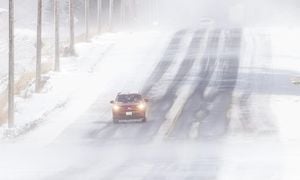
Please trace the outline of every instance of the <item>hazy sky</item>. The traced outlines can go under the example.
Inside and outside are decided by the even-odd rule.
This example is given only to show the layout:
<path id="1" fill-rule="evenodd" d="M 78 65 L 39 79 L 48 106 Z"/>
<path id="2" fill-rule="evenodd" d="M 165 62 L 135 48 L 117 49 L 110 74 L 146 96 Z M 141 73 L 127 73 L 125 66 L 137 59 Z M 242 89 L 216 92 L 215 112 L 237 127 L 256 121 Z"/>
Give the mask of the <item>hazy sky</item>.
<path id="1" fill-rule="evenodd" d="M 272 26 L 288 26 L 298 24 L 300 8 L 300 1 L 292 0 L 159 0 L 160 15 L 163 20 L 173 24 L 192 25 L 196 25 L 199 20 L 203 17 L 207 17 L 213 19 L 220 25 L 240 25 L 238 24 L 245 25 Z"/>
<path id="2" fill-rule="evenodd" d="M 300 0 L 135 0 L 139 7 L 144 6 L 137 14 L 139 16 L 149 16 L 149 11 L 151 11 L 151 18 L 147 17 L 149 21 L 158 21 L 161 26 L 197 26 L 202 18 L 209 18 L 214 20 L 217 25 L 226 26 L 296 26 L 300 25 Z M 36 0 L 16 0 L 16 11 L 17 17 L 22 17 L 22 22 L 26 22 L 26 24 L 35 22 L 36 10 Z M 0 0 L 0 7 L 7 7 L 8 0 Z M 142 17 L 140 22 L 145 22 Z M 23 21 L 24 18 L 29 20 Z"/>

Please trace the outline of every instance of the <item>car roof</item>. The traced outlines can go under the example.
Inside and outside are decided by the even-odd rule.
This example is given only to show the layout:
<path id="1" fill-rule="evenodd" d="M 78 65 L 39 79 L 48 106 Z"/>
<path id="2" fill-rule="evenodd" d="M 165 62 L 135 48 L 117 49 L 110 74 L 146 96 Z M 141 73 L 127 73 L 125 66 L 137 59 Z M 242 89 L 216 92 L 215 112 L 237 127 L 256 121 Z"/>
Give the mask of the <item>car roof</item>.
<path id="1" fill-rule="evenodd" d="M 136 93 L 118 93 L 118 97 L 120 95 L 140 95 L 142 94 Z"/>

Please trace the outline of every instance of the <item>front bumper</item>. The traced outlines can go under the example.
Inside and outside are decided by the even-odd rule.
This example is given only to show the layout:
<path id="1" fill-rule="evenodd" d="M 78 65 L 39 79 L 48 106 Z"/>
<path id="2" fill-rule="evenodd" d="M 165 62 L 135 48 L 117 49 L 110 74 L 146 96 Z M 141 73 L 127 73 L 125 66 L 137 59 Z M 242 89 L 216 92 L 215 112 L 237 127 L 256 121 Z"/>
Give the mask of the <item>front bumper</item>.
<path id="1" fill-rule="evenodd" d="M 113 110 L 113 119 L 119 120 L 126 119 L 126 120 L 131 119 L 140 119 L 145 118 L 145 111 L 126 111 L 114 112 Z"/>

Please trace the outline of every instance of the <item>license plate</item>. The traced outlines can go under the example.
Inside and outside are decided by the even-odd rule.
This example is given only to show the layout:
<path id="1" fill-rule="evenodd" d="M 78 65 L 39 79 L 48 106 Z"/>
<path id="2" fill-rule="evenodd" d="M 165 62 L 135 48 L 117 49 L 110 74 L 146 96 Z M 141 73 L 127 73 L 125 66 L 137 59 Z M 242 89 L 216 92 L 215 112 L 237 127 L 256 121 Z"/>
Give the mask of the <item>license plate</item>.
<path id="1" fill-rule="evenodd" d="M 133 113 L 131 112 L 126 112 L 126 116 L 132 116 Z"/>

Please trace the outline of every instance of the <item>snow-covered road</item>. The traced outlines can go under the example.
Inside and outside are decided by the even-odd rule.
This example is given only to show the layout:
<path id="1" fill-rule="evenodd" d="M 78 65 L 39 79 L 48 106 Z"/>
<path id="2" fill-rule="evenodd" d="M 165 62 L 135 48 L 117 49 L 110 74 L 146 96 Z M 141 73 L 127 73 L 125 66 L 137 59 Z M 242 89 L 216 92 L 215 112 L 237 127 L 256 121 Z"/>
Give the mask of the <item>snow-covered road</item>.
<path id="1" fill-rule="evenodd" d="M 287 129 L 300 124 L 289 119 L 284 126 L 284 113 L 278 110 L 283 109 L 293 117 L 297 114 L 292 109 L 300 103 L 300 87 L 293 85 L 290 81 L 290 74 L 299 75 L 300 71 L 278 70 L 278 57 L 273 51 L 276 47 L 270 33 L 262 32 L 246 29 L 202 29 L 194 30 L 180 30 L 174 33 L 159 33 L 155 32 L 124 34 L 100 47 L 101 38 L 96 39 L 89 45 L 81 45 L 79 55 L 75 63 L 68 60 L 63 74 L 50 74 L 48 87 L 53 86 L 51 91 L 59 93 L 65 83 L 73 81 L 65 93 L 66 99 L 63 107 L 31 130 L 16 138 L 8 139 L 1 143 L 0 158 L 0 179 L 54 179 L 153 180 L 180 180 L 184 179 L 225 180 L 266 180 L 299 180 L 300 174 L 296 171 L 300 163 L 300 136 L 291 136 Z M 119 91 L 126 92 L 139 91 L 150 99 L 149 121 L 145 123 L 133 122 L 112 123 L 110 101 Z M 47 102 L 47 93 L 40 97 Z M 61 79 L 56 76 L 67 76 L 66 81 Z M 290 111 L 284 105 L 291 105 Z M 58 90 L 54 86 L 62 86 Z M 89 64 L 84 63 L 85 58 Z"/>

